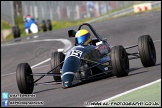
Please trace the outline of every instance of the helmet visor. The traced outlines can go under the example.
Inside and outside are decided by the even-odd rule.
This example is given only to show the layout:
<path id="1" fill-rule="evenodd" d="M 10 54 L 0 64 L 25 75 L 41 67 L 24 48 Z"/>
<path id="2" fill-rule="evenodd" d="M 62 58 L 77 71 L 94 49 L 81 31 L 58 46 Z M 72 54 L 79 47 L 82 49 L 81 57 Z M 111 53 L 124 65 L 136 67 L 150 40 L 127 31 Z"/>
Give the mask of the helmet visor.
<path id="1" fill-rule="evenodd" d="M 80 44 L 81 44 L 88 40 L 90 36 L 89 33 L 84 35 L 83 35 L 79 37 L 77 37 L 77 43 Z"/>

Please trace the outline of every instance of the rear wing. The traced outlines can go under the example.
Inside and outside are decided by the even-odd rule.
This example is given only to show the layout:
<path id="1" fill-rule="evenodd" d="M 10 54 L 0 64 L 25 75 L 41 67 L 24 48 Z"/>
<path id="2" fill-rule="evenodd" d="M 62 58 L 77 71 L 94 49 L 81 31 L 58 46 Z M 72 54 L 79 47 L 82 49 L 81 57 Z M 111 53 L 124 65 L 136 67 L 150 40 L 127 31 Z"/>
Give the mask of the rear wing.
<path id="1" fill-rule="evenodd" d="M 89 23 L 84 23 L 80 25 L 78 29 L 78 30 L 82 29 L 80 28 L 85 25 L 89 27 L 95 36 L 99 41 L 102 41 L 103 40 L 101 36 L 97 33 Z M 69 30 L 68 33 L 69 37 L 75 37 L 76 31 L 74 30 Z"/>

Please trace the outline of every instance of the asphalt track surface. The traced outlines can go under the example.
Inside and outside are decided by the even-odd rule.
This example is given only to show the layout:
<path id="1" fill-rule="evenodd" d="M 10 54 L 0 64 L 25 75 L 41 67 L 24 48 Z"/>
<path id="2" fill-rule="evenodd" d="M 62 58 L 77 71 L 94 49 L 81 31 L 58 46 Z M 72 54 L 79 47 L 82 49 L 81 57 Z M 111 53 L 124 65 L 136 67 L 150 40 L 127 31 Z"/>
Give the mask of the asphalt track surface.
<path id="1" fill-rule="evenodd" d="M 153 43 L 155 44 L 157 60 L 156 65 L 152 67 L 144 68 L 140 60 L 141 59 L 137 59 L 130 61 L 130 72 L 128 76 L 120 78 L 117 78 L 114 76 L 91 81 L 68 89 L 63 89 L 61 84 L 45 85 L 35 86 L 33 94 L 36 94 L 36 98 L 20 98 L 22 99 L 14 98 L 9 98 L 9 101 L 19 101 L 17 100 L 26 101 L 44 101 L 44 106 L 49 106 L 49 107 L 53 106 L 58 107 L 62 106 L 69 107 L 73 107 L 84 106 L 84 102 L 86 101 L 90 102 L 95 101 L 100 101 L 131 89 L 138 87 L 156 80 L 161 78 L 161 11 L 154 12 L 149 12 L 133 16 L 129 16 L 111 20 L 101 22 L 91 23 L 95 30 L 103 37 L 107 38 L 109 43 L 113 46 L 118 45 L 128 46 L 132 45 L 137 44 L 139 36 L 149 34 L 153 40 L 160 40 Z M 63 48 L 65 47 L 63 43 L 58 41 L 53 41 L 49 42 L 35 42 L 27 44 L 23 44 L 7 46 L 1 46 L 1 92 L 9 92 L 9 94 L 14 93 L 19 94 L 19 92 L 16 81 L 16 74 L 12 73 L 16 71 L 16 66 L 20 63 L 24 62 L 28 62 L 32 66 L 40 62 L 49 58 L 51 53 L 55 51 L 59 48 Z M 60 30 L 43 33 L 38 35 L 38 38 L 32 38 L 28 40 L 24 38 L 20 41 L 27 41 L 49 39 L 61 39 L 59 38 L 67 39 L 74 43 L 74 39 L 68 38 L 67 30 L 72 29 L 77 30 L 78 26 L 72 27 Z M 33 69 L 33 73 L 38 72 L 47 72 L 50 68 L 50 63 L 49 61 Z M 52 76 L 45 76 L 40 82 L 53 80 Z M 127 51 L 133 52 L 137 51 L 138 48 L 136 48 Z M 10 41 L 9 43 L 14 43 L 14 41 Z"/>

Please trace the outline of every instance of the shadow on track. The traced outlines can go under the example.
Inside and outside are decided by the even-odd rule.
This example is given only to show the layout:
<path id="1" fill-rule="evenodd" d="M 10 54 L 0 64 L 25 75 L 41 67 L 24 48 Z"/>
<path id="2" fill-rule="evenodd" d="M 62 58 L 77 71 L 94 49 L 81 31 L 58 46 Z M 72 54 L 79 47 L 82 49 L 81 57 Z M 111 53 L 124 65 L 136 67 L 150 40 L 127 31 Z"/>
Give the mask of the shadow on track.
<path id="1" fill-rule="evenodd" d="M 33 92 L 33 94 L 36 94 L 47 91 L 56 89 L 58 88 L 49 88 L 51 89 L 47 89 L 39 91 Z"/>
<path id="2" fill-rule="evenodd" d="M 150 70 L 145 70 L 145 71 L 134 73 L 127 75 L 130 76 L 135 75 L 147 72 Z M 144 67 L 141 67 L 137 68 L 132 68 L 131 67 L 130 72 L 132 72 L 139 69 L 146 68 Z M 156 64 L 155 66 L 151 66 L 153 67 L 161 65 L 161 63 Z M 149 68 L 148 66 L 147 68 Z"/>
<path id="3" fill-rule="evenodd" d="M 106 74 L 108 75 L 102 76 L 103 75 L 94 78 L 92 79 L 86 80 L 80 83 L 79 83 L 67 88 L 66 89 L 74 87 L 79 86 L 86 84 L 87 84 L 101 80 L 114 78 L 115 76 L 111 74 Z M 144 73 L 149 71 L 149 70 L 137 72 L 135 73 L 131 73 L 132 72 L 136 70 L 144 68 L 145 67 L 140 67 L 136 68 L 130 68 L 130 73 L 130 75 L 129 73 L 127 77 L 135 75 Z M 58 89 L 60 88 L 65 89 L 61 87 L 56 87 L 54 88 L 46 89 L 34 92 L 33 93 L 35 94 L 48 91 Z M 154 66 L 158 66 L 162 64 L 160 63 L 159 63 Z M 59 85 L 57 84 L 49 84 L 52 85 Z"/>
<path id="4" fill-rule="evenodd" d="M 114 75 L 113 76 L 110 72 L 109 74 L 103 76 L 103 75 L 96 77 L 95 77 L 91 79 L 86 80 L 80 83 L 74 85 L 71 87 L 79 86 L 90 83 L 94 82 L 105 79 L 109 79 L 113 77 Z M 70 86 L 69 88 L 71 88 Z"/>

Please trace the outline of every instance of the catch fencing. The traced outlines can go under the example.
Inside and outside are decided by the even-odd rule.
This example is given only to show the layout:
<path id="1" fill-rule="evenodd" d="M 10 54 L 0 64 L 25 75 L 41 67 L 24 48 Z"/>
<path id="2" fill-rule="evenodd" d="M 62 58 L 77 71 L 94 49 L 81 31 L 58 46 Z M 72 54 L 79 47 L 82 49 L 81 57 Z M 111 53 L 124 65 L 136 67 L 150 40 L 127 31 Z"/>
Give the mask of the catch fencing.
<path id="1" fill-rule="evenodd" d="M 50 19 L 52 22 L 52 20 L 61 21 L 65 20 L 68 21 L 73 21 L 80 20 L 85 18 L 89 18 L 102 16 L 110 12 L 112 12 L 115 10 L 122 10 L 122 12 L 121 11 L 115 12 L 119 14 L 121 13 L 123 14 L 123 9 L 127 8 L 126 10 L 134 9 L 132 8 L 134 4 L 145 2 L 149 2 L 153 3 L 155 1 L 21 1 L 21 8 L 20 8 L 22 13 L 21 14 L 22 16 L 31 15 L 31 16 L 39 21 Z M 15 11 L 18 11 L 14 9 L 13 4 L 14 1 L 1 1 L 1 19 L 5 20 L 10 23 L 14 25 L 15 23 L 15 19 L 14 19 L 16 15 L 14 15 Z"/>
<path id="2" fill-rule="evenodd" d="M 79 20 L 84 18 L 88 18 L 100 16 L 117 9 L 126 8 L 124 7 L 130 6 L 140 1 L 22 1 L 23 13 L 24 16 L 29 14 L 34 17 L 32 18 L 37 18 L 40 20 L 45 20 L 49 19 L 54 20 L 65 20 L 74 21 Z"/>
<path id="3" fill-rule="evenodd" d="M 1 19 L 2 19 L 8 22 L 13 25 L 15 24 L 14 18 L 14 14 L 13 1 L 1 1 Z"/>
<path id="4" fill-rule="evenodd" d="M 100 16 L 117 9 L 126 8 L 124 7 L 130 6 L 140 1 L 21 1 L 22 7 L 21 5 L 22 14 L 23 16 L 30 15 L 34 18 L 37 19 L 38 17 L 39 21 L 50 19 L 51 20 L 55 20 L 59 21 L 63 20 L 74 21 L 86 18 L 90 18 Z M 16 11 L 13 6 L 13 2 L 15 1 L 1 1 L 1 19 L 5 20 L 10 23 L 14 25 L 15 24 L 15 20 L 14 19 L 16 15 L 14 15 L 14 11 Z"/>

